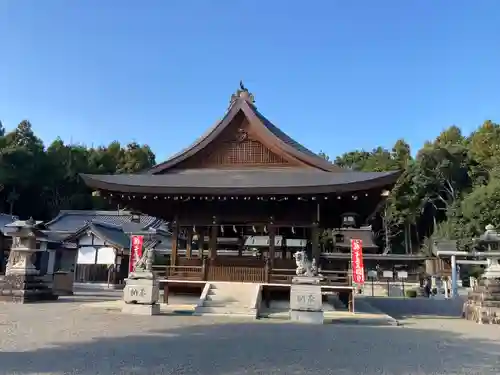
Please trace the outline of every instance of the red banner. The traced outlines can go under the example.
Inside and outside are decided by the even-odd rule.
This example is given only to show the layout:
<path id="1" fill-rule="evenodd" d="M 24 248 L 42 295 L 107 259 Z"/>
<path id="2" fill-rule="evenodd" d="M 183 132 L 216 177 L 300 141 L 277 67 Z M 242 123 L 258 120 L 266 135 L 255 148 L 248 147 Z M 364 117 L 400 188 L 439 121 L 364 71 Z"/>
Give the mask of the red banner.
<path id="1" fill-rule="evenodd" d="M 131 237 L 131 245 L 129 261 L 129 273 L 135 271 L 135 267 L 137 262 L 141 259 L 143 250 L 143 241 L 144 237 L 140 235 L 134 235 L 132 236 Z"/>
<path id="2" fill-rule="evenodd" d="M 364 270 L 363 260 L 362 245 L 362 240 L 356 239 L 351 239 L 351 253 L 352 275 L 352 280 L 353 284 L 361 285 L 365 283 Z"/>

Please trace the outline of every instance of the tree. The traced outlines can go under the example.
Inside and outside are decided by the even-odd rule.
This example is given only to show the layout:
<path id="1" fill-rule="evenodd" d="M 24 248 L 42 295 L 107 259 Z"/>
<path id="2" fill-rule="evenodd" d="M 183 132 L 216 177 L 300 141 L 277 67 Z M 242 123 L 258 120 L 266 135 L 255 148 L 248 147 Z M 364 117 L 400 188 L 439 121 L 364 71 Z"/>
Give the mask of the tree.
<path id="1" fill-rule="evenodd" d="M 325 152 L 321 151 L 318 153 L 318 157 L 319 156 L 326 160 L 326 161 L 330 161 L 330 158 Z"/>
<path id="2" fill-rule="evenodd" d="M 324 151 L 318 155 L 341 167 L 356 171 L 385 171 L 402 170 L 401 175 L 376 217 L 377 243 L 381 243 L 386 252 L 412 253 L 422 248 L 436 237 L 444 237 L 457 240 L 463 248 L 469 246 L 472 238 L 482 233 L 486 224 L 500 225 L 500 125 L 492 121 L 486 121 L 467 137 L 458 126 L 449 126 L 433 139 L 429 139 L 413 159 L 410 145 L 403 139 L 397 140 L 392 147 L 376 147 L 370 151 L 353 150 L 331 159 Z M 8 212 L 24 218 L 31 216 L 41 219 L 51 219 L 60 209 L 96 209 L 115 208 L 99 197 L 94 197 L 79 177 L 80 173 L 133 173 L 147 169 L 155 164 L 155 155 L 148 146 L 133 142 L 123 145 L 116 141 L 96 147 L 89 147 L 79 144 L 67 144 L 58 137 L 46 147 L 34 131 L 29 120 L 22 120 L 14 130 L 6 132 L 0 122 L 0 212 Z M 322 236 L 323 246 L 333 246 L 332 230 L 325 230 Z"/>
<path id="3" fill-rule="evenodd" d="M 25 218 L 32 216 L 38 219 L 50 219 L 61 209 L 81 209 L 106 208 L 110 205 L 99 197 L 92 197 L 91 192 L 80 179 L 80 173 L 132 173 L 151 167 L 155 162 L 155 156 L 148 146 L 131 143 L 124 147 L 117 142 L 113 142 L 106 146 L 91 148 L 76 144 L 65 144 L 59 137 L 45 149 L 43 142 L 35 135 L 30 121 L 24 120 L 12 131 L 6 133 L 0 125 L 0 187 L 0 211 L 8 212 Z"/>

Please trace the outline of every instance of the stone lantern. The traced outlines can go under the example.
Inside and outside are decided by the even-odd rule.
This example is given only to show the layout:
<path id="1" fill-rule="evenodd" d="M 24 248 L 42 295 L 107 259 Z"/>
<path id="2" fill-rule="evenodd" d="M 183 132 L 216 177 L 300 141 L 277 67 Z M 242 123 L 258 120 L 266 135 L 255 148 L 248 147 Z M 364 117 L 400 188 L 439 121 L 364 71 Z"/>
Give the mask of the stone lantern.
<path id="1" fill-rule="evenodd" d="M 493 225 L 488 225 L 484 234 L 478 239 L 474 241 L 474 246 L 476 251 L 487 259 L 487 266 L 476 287 L 469 293 L 468 298 L 464 305 L 463 314 L 464 318 L 474 321 L 481 324 L 500 324 L 500 266 L 499 262 L 500 256 L 500 252 L 498 248 L 500 244 L 500 233 L 494 229 Z"/>
<path id="2" fill-rule="evenodd" d="M 59 297 L 53 294 L 51 286 L 44 281 L 39 275 L 39 272 L 33 263 L 36 253 L 43 250 L 38 250 L 36 244 L 37 239 L 46 236 L 36 228 L 36 222 L 31 218 L 26 221 L 17 221 L 6 226 L 8 228 L 7 235 L 12 237 L 12 246 L 10 252 L 5 275 L 0 281 L 0 300 L 19 303 L 35 302 L 49 300 L 55 300 Z"/>

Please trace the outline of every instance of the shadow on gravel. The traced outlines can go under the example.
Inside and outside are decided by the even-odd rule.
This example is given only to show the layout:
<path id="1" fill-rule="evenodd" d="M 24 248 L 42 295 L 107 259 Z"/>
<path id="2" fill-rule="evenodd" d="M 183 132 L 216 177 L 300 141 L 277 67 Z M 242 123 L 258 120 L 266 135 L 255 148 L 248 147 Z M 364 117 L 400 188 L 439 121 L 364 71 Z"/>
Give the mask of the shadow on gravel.
<path id="1" fill-rule="evenodd" d="M 402 298 L 378 297 L 364 297 L 363 300 L 371 306 L 396 319 L 401 319 L 419 316 L 448 317 L 460 317 L 465 299 L 464 297 L 458 297 L 455 299 L 442 300 L 422 298 L 410 298 L 406 299 Z"/>
<path id="2" fill-rule="evenodd" d="M 191 326 L 118 338 L 102 338 L 75 344 L 62 344 L 52 343 L 52 347 L 32 351 L 0 353 L 0 374 L 32 374 L 36 373 L 65 374 L 182 374 L 186 375 L 295 374 L 341 374 L 345 375 L 380 374 L 500 374 L 498 355 L 500 348 L 496 342 L 466 339 L 450 332 L 391 327 L 343 326 L 320 326 L 262 323 L 241 323 L 234 323 Z"/>

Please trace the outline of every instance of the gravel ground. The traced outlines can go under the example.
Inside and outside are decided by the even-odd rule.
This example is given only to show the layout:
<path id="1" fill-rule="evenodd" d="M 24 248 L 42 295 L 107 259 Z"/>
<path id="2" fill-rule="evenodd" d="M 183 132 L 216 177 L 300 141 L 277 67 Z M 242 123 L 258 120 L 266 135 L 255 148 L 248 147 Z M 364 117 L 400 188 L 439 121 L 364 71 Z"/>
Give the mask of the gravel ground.
<path id="1" fill-rule="evenodd" d="M 429 318 L 407 319 L 405 327 L 376 327 L 348 325 L 311 326 L 205 317 L 175 316 L 142 317 L 103 312 L 81 307 L 79 301 L 70 299 L 56 303 L 20 306 L 0 303 L 0 374 L 179 374 L 233 375 L 242 374 L 322 374 L 392 374 L 396 375 L 415 374 L 500 374 L 500 327 L 475 325 L 459 319 Z"/>

